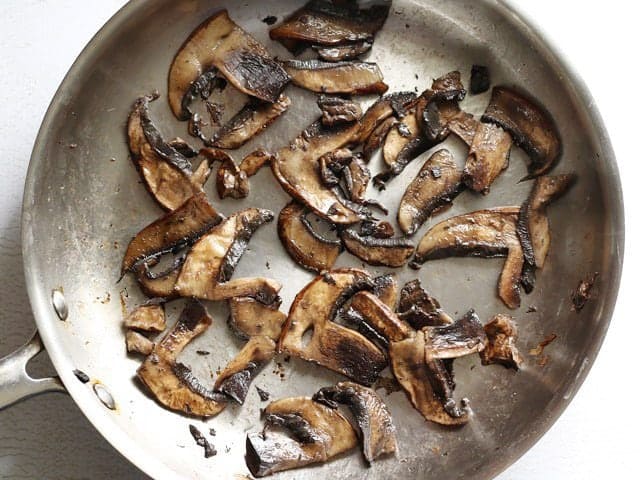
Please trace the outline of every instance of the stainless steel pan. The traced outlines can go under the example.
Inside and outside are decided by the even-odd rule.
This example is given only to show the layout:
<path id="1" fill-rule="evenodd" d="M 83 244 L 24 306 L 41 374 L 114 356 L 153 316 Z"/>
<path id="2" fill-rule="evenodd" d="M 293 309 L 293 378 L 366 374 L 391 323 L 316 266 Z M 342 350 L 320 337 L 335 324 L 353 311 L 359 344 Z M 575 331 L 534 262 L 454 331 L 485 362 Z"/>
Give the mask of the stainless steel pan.
<path id="1" fill-rule="evenodd" d="M 281 57 L 288 56 L 282 47 L 268 41 L 267 26 L 260 20 L 268 15 L 284 16 L 302 2 L 292 0 L 227 2 L 187 0 L 133 1 L 116 14 L 86 47 L 69 72 L 51 104 L 36 142 L 26 182 L 23 211 L 23 253 L 28 290 L 40 335 L 66 389 L 96 428 L 127 458 L 155 478 L 227 478 L 247 473 L 243 457 L 246 431 L 260 429 L 258 397 L 253 390 L 243 408 L 231 407 L 205 425 L 216 429 L 219 455 L 206 461 L 188 433 L 188 423 L 202 424 L 162 409 L 140 389 L 134 377 L 139 360 L 125 355 L 121 320 L 124 303 L 130 308 L 143 298 L 129 278 L 117 283 L 120 261 L 128 240 L 143 226 L 162 214 L 140 183 L 126 151 L 124 123 L 133 99 L 156 88 L 164 95 L 168 68 L 179 45 L 196 25 L 224 5 L 234 19 Z M 400 392 L 385 396 L 398 426 L 400 453 L 367 469 L 356 453 L 321 466 L 282 474 L 279 478 L 390 478 L 490 478 L 508 466 L 527 450 L 559 416 L 584 380 L 605 335 L 618 289 L 622 260 L 623 238 L 622 194 L 613 153 L 600 118 L 587 89 L 531 25 L 503 1 L 394 0 L 392 12 L 369 57 L 380 64 L 392 90 L 424 90 L 433 78 L 456 68 L 467 75 L 473 62 L 490 66 L 495 84 L 513 84 L 532 92 L 552 113 L 560 128 L 566 150 L 556 172 L 577 172 L 579 184 L 551 210 L 552 250 L 535 291 L 515 314 L 521 329 L 520 348 L 526 353 L 551 332 L 559 336 L 544 352 L 550 357 L 545 367 L 528 354 L 526 367 L 517 375 L 500 367 L 481 367 L 476 357 L 456 361 L 458 393 L 471 398 L 474 415 L 467 427 L 449 431 L 425 422 Z M 474 307 L 483 319 L 505 309 L 494 295 L 500 260 L 448 259 L 428 263 L 418 272 L 401 270 L 401 281 L 418 276 L 452 314 Z M 312 276 L 295 267 L 282 250 L 272 225 L 256 234 L 235 275 L 260 274 L 284 280 L 284 306 Z M 274 398 L 313 392 L 337 380 L 337 375 L 293 360 L 268 366 L 254 383 L 271 392 Z M 225 327 L 225 306 L 211 305 L 216 324 L 184 354 L 201 379 L 210 379 L 239 349 Z M 42 347 L 37 336 L 23 350 L 0 361 L 0 408 L 31 394 L 64 389 L 58 379 L 33 380 L 23 370 L 27 360 Z M 517 183 L 525 173 L 523 152 L 515 150 L 508 171 L 497 180 L 488 196 L 461 195 L 453 207 L 440 218 L 484 207 L 520 203 L 529 190 L 529 183 Z M 315 117 L 312 97 L 290 87 L 294 103 L 287 115 L 242 151 L 260 145 L 274 150 L 289 140 Z M 279 210 L 288 199 L 266 169 L 252 180 L 252 193 L 247 200 L 218 202 L 210 185 L 210 196 L 225 214 L 249 204 Z M 571 311 L 570 291 L 589 273 L 598 271 L 597 295 L 579 315 Z M 382 197 L 394 212 L 405 185 L 423 162 L 417 159 Z M 159 101 L 153 111 L 163 132 L 187 137 L 184 125 L 173 121 L 166 103 Z M 488 94 L 469 97 L 462 106 L 479 115 L 487 104 Z M 115 409 L 111 410 L 94 394 L 93 383 L 98 382 L 114 397 Z M 52 291 L 59 290 L 58 311 L 64 303 L 69 315 L 61 321 L 52 302 Z M 79 368 L 91 376 L 91 384 L 80 383 L 72 372 Z M 450 139 L 449 146 L 463 159 L 462 149 Z M 214 352 L 206 358 L 195 355 L 198 348 Z M 360 264 L 345 254 L 341 264 Z M 168 308 L 174 319 L 180 301 Z M 285 382 L 273 370 L 284 370 Z"/>

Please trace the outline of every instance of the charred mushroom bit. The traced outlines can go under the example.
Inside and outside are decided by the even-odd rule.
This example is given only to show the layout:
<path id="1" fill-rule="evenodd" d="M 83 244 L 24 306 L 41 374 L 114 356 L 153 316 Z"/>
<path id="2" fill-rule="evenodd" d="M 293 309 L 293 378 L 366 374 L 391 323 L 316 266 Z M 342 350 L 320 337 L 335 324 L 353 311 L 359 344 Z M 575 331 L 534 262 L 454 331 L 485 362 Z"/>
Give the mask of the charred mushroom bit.
<path id="1" fill-rule="evenodd" d="M 318 106 L 322 112 L 322 124 L 329 127 L 341 123 L 347 123 L 359 120 L 363 114 L 359 104 L 353 101 L 341 97 L 333 96 L 320 95 L 317 101 Z"/>
<path id="2" fill-rule="evenodd" d="M 87 374 L 80 370 L 74 368 L 73 372 L 76 377 L 81 383 L 85 384 L 89 382 L 90 378 Z"/>
<path id="3" fill-rule="evenodd" d="M 485 348 L 480 353 L 483 366 L 497 363 L 501 364 L 505 367 L 518 371 L 523 360 L 515 344 L 517 337 L 517 327 L 511 316 L 500 314 L 495 316 L 483 327 L 487 337 Z"/>
<path id="4" fill-rule="evenodd" d="M 491 258 L 496 257 L 507 257 L 502 270 L 498 284 L 498 295 L 509 308 L 518 308 L 520 304 L 520 285 L 521 274 L 524 263 L 524 254 L 516 232 L 516 224 L 520 207 L 501 207 L 486 210 L 482 210 L 450 218 L 432 227 L 424 236 L 416 249 L 412 265 L 417 267 L 426 261 L 454 256 Z"/>
<path id="5" fill-rule="evenodd" d="M 160 134 L 149 118 L 149 102 L 157 99 L 157 95 L 138 98 L 129 116 L 127 131 L 129 148 L 131 157 L 142 178 L 147 189 L 158 203 L 166 210 L 173 210 L 177 208 L 193 195 L 200 192 L 210 173 L 210 169 L 207 161 L 202 161 L 196 171 L 192 171 L 191 163 L 182 153 L 162 139 Z"/>
<path id="6" fill-rule="evenodd" d="M 402 198 L 398 211 L 398 223 L 402 231 L 408 235 L 413 235 L 428 218 L 435 212 L 451 203 L 454 199 L 464 188 L 462 181 L 462 172 L 457 165 L 451 153 L 446 148 L 436 152 L 426 161 L 416 177 L 410 184 Z"/>
<path id="7" fill-rule="evenodd" d="M 310 223 L 306 219 L 306 214 L 310 212 L 303 206 L 293 200 L 281 210 L 278 220 L 278 234 L 285 249 L 291 258 L 298 264 L 304 268 L 319 273 L 332 268 L 342 250 L 342 242 L 338 239 L 328 239 L 314 231 Z"/>
<path id="8" fill-rule="evenodd" d="M 485 66 L 473 64 L 471 69 L 471 73 L 469 90 L 471 94 L 478 94 L 483 93 L 489 90 L 491 84 L 490 73 L 489 68 Z"/>
<path id="9" fill-rule="evenodd" d="M 203 305 L 196 300 L 192 300 L 188 303 L 177 322 L 161 341 L 154 346 L 152 351 L 138 369 L 138 377 L 159 403 L 173 410 L 177 410 L 189 415 L 205 417 L 216 415 L 226 407 L 226 396 L 206 389 L 193 375 L 188 367 L 177 362 L 177 357 L 190 342 L 205 331 L 212 324 L 212 319 L 206 311 Z"/>
<path id="10" fill-rule="evenodd" d="M 318 60 L 288 60 L 282 65 L 296 86 L 318 93 L 345 93 L 357 95 L 376 94 L 382 94 L 388 90 L 388 85 L 384 83 L 382 73 L 377 64 L 373 63 L 356 61 L 342 62 L 325 62 Z"/>
<path id="11" fill-rule="evenodd" d="M 549 114 L 531 98 L 506 87 L 493 87 L 491 100 L 483 116 L 481 121 L 497 124 L 512 135 L 514 143 L 520 147 L 529 155 L 531 162 L 528 167 L 529 173 L 528 178 L 534 178 L 547 172 L 555 166 L 562 152 L 562 146 L 559 134 L 553 120 Z"/>
<path id="12" fill-rule="evenodd" d="M 235 88 L 248 95 L 267 102 L 274 103 L 278 101 L 280 94 L 290 79 L 279 63 L 273 60 L 265 48 L 251 36 L 231 20 L 226 10 L 222 10 L 206 20 L 191 33 L 176 55 L 170 68 L 168 84 L 169 102 L 174 115 L 181 120 L 189 119 L 189 112 L 184 109 L 183 100 L 193 83 L 197 79 L 206 71 L 216 68 Z"/>
<path id="13" fill-rule="evenodd" d="M 322 388 L 314 395 L 313 399 L 335 409 L 338 403 L 348 405 L 358 425 L 363 446 L 363 453 L 367 462 L 371 463 L 381 456 L 397 452 L 397 441 L 395 435 L 395 430 L 390 413 L 384 403 L 374 391 L 352 382 L 340 382 L 334 386 Z"/>
<path id="14" fill-rule="evenodd" d="M 372 43 L 376 32 L 382 28 L 388 15 L 391 3 L 373 5 L 367 9 L 359 9 L 356 2 L 334 2 L 327 0 L 311 0 L 304 6 L 296 11 L 281 24 L 273 28 L 269 32 L 271 39 L 279 41 L 292 52 L 296 53 L 311 45 L 326 47 L 343 47 L 354 44 L 358 45 L 364 42 Z M 333 57 L 341 55 L 329 53 Z"/>
<path id="15" fill-rule="evenodd" d="M 251 474 L 256 477 L 264 477 L 280 471 L 297 468 L 314 463 L 324 462 L 340 454 L 356 447 L 358 443 L 357 435 L 350 423 L 339 411 L 305 397 L 295 397 L 277 400 L 271 403 L 264 409 L 265 427 L 262 432 L 248 433 L 246 441 L 246 461 Z"/>
<path id="16" fill-rule="evenodd" d="M 333 321 L 341 303 L 360 289 L 373 289 L 373 280 L 366 271 L 357 269 L 338 269 L 317 277 L 297 295 L 291 307 L 288 318 L 283 328 L 279 343 L 279 351 L 316 363 L 351 378 L 361 384 L 370 385 L 374 382 L 380 372 L 386 365 L 385 355 L 377 346 L 360 334 Z M 306 341 L 305 334 L 311 337 Z"/>
<path id="17" fill-rule="evenodd" d="M 261 403 L 281 393 L 260 370 L 279 355 L 295 360 L 285 374 L 284 364 L 275 360 L 276 383 L 292 378 L 311 378 L 311 369 L 322 367 L 350 379 L 320 389 L 313 397 L 280 398 L 260 410 L 265 428 L 247 434 L 245 460 L 254 478 L 322 462 L 361 446 L 367 466 L 400 450 L 390 411 L 372 387 L 405 392 L 406 399 L 427 421 L 450 427 L 462 426 L 471 419 L 468 399 L 455 395 L 454 362 L 463 356 L 482 363 L 519 371 L 524 361 L 517 347 L 518 329 L 512 316 L 495 312 L 484 326 L 471 305 L 455 305 L 464 315 L 454 320 L 409 269 L 393 273 L 390 269 L 408 266 L 417 270 L 427 261 L 456 257 L 504 258 L 496 294 L 510 310 L 521 307 L 520 289 L 530 293 L 551 249 L 551 230 L 547 207 L 573 186 L 576 174 L 547 175 L 560 159 L 562 148 L 559 130 L 546 109 L 518 87 L 495 86 L 481 119 L 464 110 L 467 91 L 458 70 L 434 77 L 428 89 L 388 93 L 384 73 L 396 84 L 420 79 L 416 71 L 387 73 L 387 53 L 373 50 L 374 39 L 390 13 L 391 1 L 311 0 L 277 24 L 278 18 L 263 11 L 252 23 L 295 55 L 309 49 L 303 58 L 278 58 L 229 17 L 227 10 L 216 10 L 189 35 L 171 62 L 168 78 L 168 106 L 192 138 L 193 145 L 155 125 L 150 112 L 159 93 L 138 97 L 127 118 L 126 142 L 142 183 L 165 213 L 131 238 L 121 263 L 121 277 L 129 273 L 148 299 L 128 313 L 122 297 L 122 329 L 127 351 L 145 356 L 137 370 L 137 381 L 163 408 L 201 419 L 214 416 L 231 404 L 228 414 L 236 415 L 258 375 L 256 390 Z M 531 191 L 521 206 L 504 206 L 467 212 L 469 203 L 489 193 L 493 183 L 508 166 L 513 144 L 526 152 Z M 228 338 L 199 339 L 192 360 L 209 363 L 210 372 L 200 380 L 196 366 L 178 360 L 187 346 L 214 322 L 202 302 L 225 302 L 229 312 L 227 326 L 239 351 L 229 362 L 216 357 L 229 349 Z M 371 182 L 382 192 L 410 163 L 429 150 L 417 174 L 407 185 L 395 213 L 399 231 L 392 225 L 387 201 L 397 200 L 397 189 L 367 197 Z M 468 89 L 475 96 L 492 87 L 489 67 L 473 64 Z M 579 312 L 594 295 L 595 272 L 571 293 L 572 310 Z M 248 245 L 259 228 L 275 219 L 271 209 L 280 202 L 276 234 L 292 262 L 265 237 L 267 227 Z M 443 213 L 465 189 L 471 191 L 458 201 L 465 211 L 420 231 L 434 215 Z M 239 272 L 265 268 L 285 278 L 232 277 L 245 251 L 249 252 Z M 277 182 L 283 190 L 251 199 L 250 177 L 256 182 Z M 194 424 L 188 429 L 207 459 L 217 451 Z M 549 361 L 543 349 L 557 337 L 553 333 L 529 352 L 541 367 Z M 442 269 L 430 270 L 424 280 L 430 290 L 442 289 Z M 213 208 L 204 187 L 214 168 L 217 197 Z M 172 308 L 164 305 L 177 300 L 184 307 L 175 323 Z M 266 130 L 291 107 L 290 118 Z M 292 139 L 283 127 L 305 129 Z M 287 278 L 293 263 L 313 274 L 301 270 Z M 80 382 L 90 381 L 86 374 L 73 370 Z M 373 274 L 364 269 L 365 263 L 379 268 Z M 417 247 L 410 237 L 422 231 Z M 241 149 L 236 161 L 228 151 Z M 459 139 L 466 154 L 456 159 L 460 146 Z M 472 298 L 486 308 L 486 298 Z M 505 189 L 506 174 L 496 189 Z M 393 377 L 380 375 L 388 367 Z M 272 174 L 258 172 L 268 165 Z M 460 360 L 455 367 L 470 369 Z M 446 141 L 447 148 L 433 148 Z"/>

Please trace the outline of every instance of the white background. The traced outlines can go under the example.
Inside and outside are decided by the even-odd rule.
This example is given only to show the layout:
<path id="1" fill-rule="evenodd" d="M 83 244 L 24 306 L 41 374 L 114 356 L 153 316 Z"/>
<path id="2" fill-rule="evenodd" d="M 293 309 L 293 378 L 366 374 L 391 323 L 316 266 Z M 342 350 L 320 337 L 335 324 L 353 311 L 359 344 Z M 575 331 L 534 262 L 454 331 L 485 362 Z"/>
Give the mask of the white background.
<path id="1" fill-rule="evenodd" d="M 640 157 L 636 143 L 640 140 L 640 105 L 638 101 L 640 36 L 635 2 L 612 0 L 607 2 L 546 0 L 513 0 L 527 15 L 537 21 L 586 81 L 603 116 L 615 148 L 623 182 L 627 220 L 627 234 L 624 275 L 617 308 L 604 346 L 587 380 L 562 417 L 532 450 L 500 476 L 499 480 L 639 478 L 636 464 L 638 449 L 636 434 L 640 429 L 637 409 L 638 369 L 640 329 L 636 285 L 632 277 L 640 265 L 637 249 L 638 221 L 634 214 L 640 195 L 638 180 Z M 33 142 L 50 99 L 74 59 L 96 31 L 125 2 L 121 0 L 0 0 L 0 342 L 0 357 L 10 353 L 28 338 L 34 328 L 25 290 L 20 252 L 19 220 L 23 183 Z M 146 478 L 111 448 L 90 425 L 68 396 L 48 395 L 26 401 L 0 413 L 0 477 L 13 479 Z M 53 371 L 44 357 L 32 367 L 40 374 Z"/>

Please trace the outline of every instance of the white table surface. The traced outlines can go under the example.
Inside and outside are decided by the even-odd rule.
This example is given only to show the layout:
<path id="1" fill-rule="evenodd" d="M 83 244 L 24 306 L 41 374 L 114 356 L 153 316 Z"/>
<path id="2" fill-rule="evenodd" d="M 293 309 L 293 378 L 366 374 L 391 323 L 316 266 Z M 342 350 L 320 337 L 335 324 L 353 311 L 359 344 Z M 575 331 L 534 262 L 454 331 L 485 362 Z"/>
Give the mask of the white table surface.
<path id="1" fill-rule="evenodd" d="M 639 478 L 634 460 L 639 444 L 635 436 L 640 427 L 635 405 L 639 374 L 632 366 L 638 361 L 635 338 L 640 338 L 640 326 L 631 276 L 640 266 L 640 255 L 636 250 L 639 220 L 634 215 L 640 196 L 640 187 L 635 180 L 640 172 L 640 155 L 637 148 L 640 105 L 637 92 L 640 81 L 639 55 L 640 37 L 635 2 L 612 0 L 607 2 L 546 0 L 513 1 L 531 18 L 535 19 L 568 57 L 586 81 L 601 111 L 613 142 L 622 176 L 627 214 L 627 234 L 624 275 L 617 308 L 604 345 L 584 385 L 558 422 L 526 455 L 500 476 L 499 480 Z M 27 339 L 35 328 L 25 289 L 20 248 L 20 212 L 23 184 L 33 143 L 43 115 L 57 87 L 76 56 L 93 35 L 125 1 L 121 0 L 0 0 L 0 11 L 0 168 L 0 357 L 10 353 Z M 63 395 L 46 395 L 26 401 L 0 413 L 0 479 L 122 479 L 147 478 L 118 454 L 93 428 L 70 399 Z M 44 355 L 33 364 L 33 370 L 41 375 L 54 370 Z"/>

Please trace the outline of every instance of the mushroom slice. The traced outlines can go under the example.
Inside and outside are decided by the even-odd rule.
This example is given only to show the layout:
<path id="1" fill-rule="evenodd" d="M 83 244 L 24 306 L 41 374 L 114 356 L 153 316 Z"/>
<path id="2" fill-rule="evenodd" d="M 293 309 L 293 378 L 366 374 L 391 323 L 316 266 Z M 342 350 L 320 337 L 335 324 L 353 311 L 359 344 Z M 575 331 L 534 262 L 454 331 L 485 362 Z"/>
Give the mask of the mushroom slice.
<path id="1" fill-rule="evenodd" d="M 512 140 L 510 134 L 497 125 L 480 123 L 477 128 L 469 149 L 468 155 L 464 169 L 463 180 L 467 187 L 477 192 L 487 194 L 492 183 L 502 171 L 508 167 Z"/>
<path id="2" fill-rule="evenodd" d="M 449 134 L 448 122 L 460 115 L 458 102 L 464 99 L 466 92 L 462 84 L 460 72 L 452 71 L 434 80 L 430 88 L 422 93 L 416 104 L 416 116 L 419 126 L 429 143 L 434 144 L 443 141 Z"/>
<path id="3" fill-rule="evenodd" d="M 360 231 L 361 235 L 366 236 L 370 236 L 382 239 L 387 238 L 391 238 L 395 233 L 393 226 L 389 222 L 383 221 L 378 222 L 369 220 L 366 220 L 360 223 Z"/>
<path id="4" fill-rule="evenodd" d="M 382 94 L 388 90 L 388 85 L 384 83 L 382 73 L 376 63 L 355 61 L 345 62 L 325 62 L 318 60 L 289 60 L 283 63 L 284 68 L 290 77 L 293 83 L 299 87 L 318 93 L 347 93 L 356 95 L 375 94 Z"/>
<path id="5" fill-rule="evenodd" d="M 364 236 L 360 235 L 354 228 L 347 228 L 341 232 L 341 238 L 347 250 L 354 255 L 370 265 L 379 266 L 399 267 L 405 264 L 414 252 L 415 246 L 411 241 L 401 238 L 379 238 Z"/>
<path id="6" fill-rule="evenodd" d="M 153 351 L 154 343 L 146 337 L 137 331 L 133 330 L 128 330 L 125 335 L 126 345 L 127 351 L 131 353 L 140 353 L 144 355 L 148 355 Z"/>
<path id="7" fill-rule="evenodd" d="M 360 121 L 361 127 L 356 143 L 364 143 L 372 134 L 377 127 L 391 116 L 395 115 L 400 118 L 404 118 L 417 101 L 417 95 L 413 92 L 396 92 L 382 96 L 372 106 L 367 109 Z"/>
<path id="8" fill-rule="evenodd" d="M 359 104 L 351 100 L 340 97 L 321 95 L 317 101 L 318 106 L 322 112 L 322 124 L 329 127 L 341 123 L 347 123 L 359 120 L 362 115 L 362 110 Z"/>
<path id="9" fill-rule="evenodd" d="M 264 101 L 273 103 L 277 102 L 281 92 L 290 79 L 280 64 L 271 58 L 267 49 L 231 20 L 226 10 L 222 10 L 206 20 L 191 33 L 176 55 L 170 69 L 168 82 L 169 102 L 174 115 L 181 120 L 187 120 L 190 116 L 189 112 L 183 108 L 183 100 L 195 81 L 205 72 L 215 67 L 234 87 L 246 94 Z"/>
<path id="10" fill-rule="evenodd" d="M 577 177 L 571 174 L 552 176 L 543 176 L 537 178 L 529 196 L 520 209 L 517 230 L 527 262 L 538 269 L 543 267 L 549 250 L 550 242 L 550 234 L 549 223 L 546 211 L 548 205 L 563 195 L 575 182 Z"/>
<path id="11" fill-rule="evenodd" d="M 136 307 L 124 320 L 124 327 L 131 329 L 140 330 L 148 332 L 162 332 L 166 328 L 165 313 L 163 303 L 157 304 L 147 304 Z"/>
<path id="12" fill-rule="evenodd" d="M 458 114 L 448 120 L 447 124 L 447 128 L 459 138 L 468 146 L 471 146 L 476 134 L 476 131 L 481 124 L 482 123 L 475 119 L 472 115 L 462 111 L 461 110 Z"/>
<path id="13" fill-rule="evenodd" d="M 381 29 L 388 15 L 390 3 L 373 5 L 367 9 L 359 9 L 356 2 L 334 2 L 327 0 L 312 0 L 296 11 L 281 24 L 271 29 L 269 33 L 271 39 L 279 41 L 293 52 L 299 50 L 300 44 L 305 45 L 333 46 L 337 47 L 360 42 L 372 42 L 377 31 Z"/>
<path id="14" fill-rule="evenodd" d="M 211 163 L 220 162 L 216 175 L 216 187 L 219 197 L 222 199 L 229 197 L 238 199 L 247 197 L 250 191 L 250 187 L 247 174 L 238 167 L 231 156 L 222 150 L 215 148 L 202 148 L 201 153 L 209 159 Z"/>
<path id="15" fill-rule="evenodd" d="M 366 203 L 366 192 L 371 176 L 369 169 L 363 161 L 360 154 L 352 155 L 352 158 L 348 165 L 343 169 L 343 175 L 345 179 L 346 187 L 348 193 L 351 201 L 358 203 Z"/>
<path id="16" fill-rule="evenodd" d="M 373 280 L 366 271 L 357 269 L 338 269 L 317 277 L 298 293 L 292 305 L 279 342 L 279 350 L 320 365 L 342 374 L 362 384 L 371 385 L 386 365 L 385 355 L 375 345 L 360 334 L 333 321 L 344 302 L 360 289 L 373 289 Z"/>
<path id="17" fill-rule="evenodd" d="M 450 396 L 453 385 L 452 378 L 443 361 L 436 360 L 430 365 L 425 362 L 425 332 L 417 331 L 414 335 L 398 342 L 392 342 L 389 347 L 389 354 L 393 373 L 409 398 L 413 406 L 428 420 L 439 424 L 453 426 L 468 423 L 468 412 L 466 408 L 460 409 L 450 403 L 445 406 L 443 399 Z M 442 387 L 446 387 L 445 395 L 433 388 L 433 384 L 438 384 Z"/>
<path id="18" fill-rule="evenodd" d="M 363 146 L 363 154 L 365 161 L 369 161 L 375 151 L 381 147 L 391 129 L 399 123 L 399 122 L 396 118 L 392 116 L 381 122 L 372 132 L 366 140 Z"/>
<path id="19" fill-rule="evenodd" d="M 241 338 L 246 339 L 257 336 L 265 336 L 275 341 L 279 339 L 284 322 L 286 321 L 287 315 L 280 311 L 279 308 L 281 302 L 279 298 L 273 303 L 266 305 L 255 300 L 249 297 L 235 297 L 228 300 L 228 304 L 230 312 L 229 319 L 229 324 L 232 330 Z"/>
<path id="20" fill-rule="evenodd" d="M 235 115 L 215 133 L 212 139 L 203 139 L 208 146 L 226 149 L 237 149 L 256 136 L 261 133 L 272 123 L 282 115 L 289 107 L 292 101 L 282 93 L 273 103 L 258 100 L 253 98 Z"/>
<path id="21" fill-rule="evenodd" d="M 236 266 L 245 250 L 252 235 L 260 226 L 273 219 L 273 213 L 267 210 L 251 208 L 236 213 L 212 229 L 194 245 L 187 256 L 176 282 L 175 289 L 179 295 L 210 300 L 220 300 L 240 296 L 247 296 L 255 298 L 264 303 L 272 303 L 281 287 L 277 282 L 263 278 L 245 278 L 237 280 L 230 280 Z"/>
<path id="22" fill-rule="evenodd" d="M 350 308 L 360 314 L 373 328 L 390 342 L 395 342 L 403 340 L 413 335 L 414 333 L 410 326 L 398 317 L 389 306 L 385 304 L 382 300 L 372 293 L 367 291 L 361 291 L 354 295 L 351 303 Z"/>
<path id="23" fill-rule="evenodd" d="M 154 396 L 159 403 L 173 410 L 181 411 L 190 415 L 206 417 L 215 415 L 226 407 L 225 395 L 206 390 L 193 376 L 190 370 L 184 365 L 177 363 L 177 358 L 189 342 L 202 333 L 211 325 L 212 319 L 207 313 L 203 305 L 196 300 L 192 300 L 186 306 L 176 324 L 159 343 L 155 345 L 152 351 L 137 370 L 138 377 Z"/>
<path id="24" fill-rule="evenodd" d="M 364 54 L 371 50 L 373 42 L 369 41 L 362 41 L 348 44 L 329 47 L 325 46 L 314 45 L 313 48 L 321 59 L 330 62 L 336 62 L 357 59 L 359 56 Z"/>
<path id="25" fill-rule="evenodd" d="M 397 452 L 396 430 L 390 413 L 387 407 L 375 391 L 352 382 L 340 382 L 334 386 L 320 389 L 312 398 L 316 401 L 325 404 L 331 408 L 337 408 L 337 403 L 347 405 L 353 414 L 360 431 L 364 456 L 367 462 L 371 463 L 383 455 Z"/>
<path id="26" fill-rule="evenodd" d="M 173 211 L 169 212 L 140 231 L 130 242 L 124 257 L 122 267 L 122 274 L 134 270 L 144 262 L 152 258 L 156 258 L 181 246 L 191 245 L 201 236 L 214 226 L 220 223 L 223 217 L 210 205 L 204 193 L 200 192 L 190 198 L 183 204 Z"/>
<path id="27" fill-rule="evenodd" d="M 414 329 L 419 330 L 426 326 L 438 326 L 447 325 L 453 323 L 453 319 L 443 311 L 438 301 L 427 292 L 421 285 L 420 280 L 416 279 L 405 284 L 401 290 L 397 313 L 401 319 L 408 322 Z"/>
<path id="28" fill-rule="evenodd" d="M 127 129 L 129 150 L 133 161 L 144 182 L 147 189 L 164 210 L 174 210 L 195 194 L 200 192 L 210 173 L 207 162 L 202 162 L 198 170 L 198 175 L 192 172 L 191 164 L 187 158 L 171 144 L 164 141 L 156 127 L 150 120 L 148 109 L 149 102 L 158 99 L 157 94 L 138 98 L 135 103 L 129 116 Z"/>
<path id="29" fill-rule="evenodd" d="M 527 178 L 534 178 L 551 170 L 561 155 L 562 147 L 560 137 L 553 119 L 546 110 L 531 98 L 506 87 L 494 87 L 489 105 L 482 117 L 482 121 L 497 124 L 512 135 L 514 143 L 519 146 L 529 155 L 531 162 L 528 167 L 529 174 Z"/>
<path id="30" fill-rule="evenodd" d="M 276 344 L 274 340 L 264 335 L 259 335 L 250 338 L 235 358 L 231 360 L 217 378 L 215 384 L 214 389 L 225 394 L 238 403 L 243 404 L 252 381 L 264 365 L 270 361 L 275 355 L 276 349 Z"/>
<path id="31" fill-rule="evenodd" d="M 294 261 L 304 268 L 318 273 L 332 268 L 342 250 L 341 240 L 333 240 L 327 239 L 315 232 L 306 217 L 308 210 L 299 203 L 292 201 L 281 210 L 278 220 L 278 234 L 285 249 Z"/>
<path id="32" fill-rule="evenodd" d="M 390 273 L 379 276 L 374 279 L 374 286 L 373 293 L 386 305 L 392 310 L 395 310 L 396 303 L 398 302 L 398 286 L 397 277 L 395 273 Z"/>
<path id="33" fill-rule="evenodd" d="M 423 328 L 425 335 L 426 348 L 425 353 L 427 362 L 436 359 L 451 359 L 483 351 L 486 340 L 486 336 L 482 325 L 475 311 L 471 310 L 460 319 L 448 325 L 434 326 L 428 326 Z"/>
<path id="34" fill-rule="evenodd" d="M 244 171 L 248 178 L 249 177 L 256 175 L 260 169 L 271 162 L 273 158 L 273 155 L 266 151 L 262 149 L 258 149 L 244 157 L 240 164 L 240 170 Z"/>
<path id="35" fill-rule="evenodd" d="M 451 153 L 445 148 L 434 153 L 424 164 L 403 195 L 398 211 L 398 223 L 403 232 L 408 235 L 413 235 L 428 218 L 436 211 L 452 203 L 454 199 L 464 188 L 462 181 L 462 171 L 457 165 Z"/>
<path id="36" fill-rule="evenodd" d="M 349 224 L 358 222 L 362 217 L 362 213 L 345 205 L 345 199 L 341 198 L 335 191 L 328 188 L 324 185 L 318 173 L 320 169 L 319 160 L 322 156 L 354 142 L 361 127 L 355 123 L 331 129 L 324 128 L 320 122 L 315 122 L 299 136 L 287 147 L 282 148 L 271 163 L 272 171 L 284 190 L 294 198 L 308 207 L 321 217 L 338 224 Z"/>
<path id="37" fill-rule="evenodd" d="M 266 424 L 263 432 L 248 433 L 246 444 L 246 461 L 251 474 L 256 477 L 263 477 L 281 471 L 300 467 L 314 463 L 324 462 L 340 454 L 356 447 L 358 443 L 357 435 L 350 423 L 339 411 L 328 407 L 307 397 L 292 397 L 278 400 L 269 404 L 264 410 Z M 283 431 L 274 430 L 275 426 Z"/>
<path id="38" fill-rule="evenodd" d="M 519 284 L 524 263 L 524 255 L 516 231 L 516 224 L 519 211 L 519 207 L 502 207 L 478 211 L 450 218 L 432 227 L 424 236 L 418 246 L 412 264 L 414 268 L 428 260 L 453 256 L 498 257 L 507 257 L 501 273 L 498 288 L 499 296 L 509 308 L 518 308 L 520 304 L 520 293 Z"/>
<path id="39" fill-rule="evenodd" d="M 499 314 L 493 317 L 484 327 L 487 338 L 484 350 L 480 352 L 481 361 L 483 365 L 488 365 L 497 363 L 501 364 L 507 368 L 511 368 L 518 371 L 523 360 L 515 344 L 517 337 L 517 328 L 515 323 L 511 317 L 507 315 Z"/>

